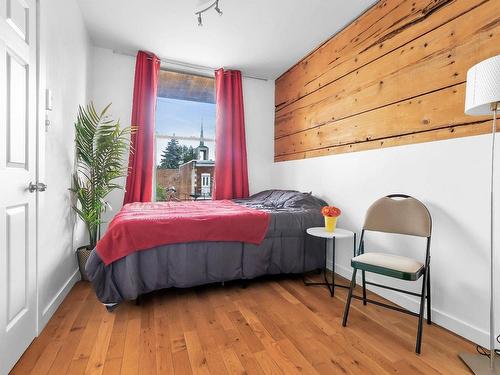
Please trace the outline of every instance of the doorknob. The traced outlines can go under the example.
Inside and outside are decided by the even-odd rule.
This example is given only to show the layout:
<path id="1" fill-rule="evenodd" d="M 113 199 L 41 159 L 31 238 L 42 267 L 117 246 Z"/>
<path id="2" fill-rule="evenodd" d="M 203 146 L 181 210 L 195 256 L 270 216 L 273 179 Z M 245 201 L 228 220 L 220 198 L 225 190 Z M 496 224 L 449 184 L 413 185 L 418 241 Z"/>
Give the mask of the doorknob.
<path id="1" fill-rule="evenodd" d="M 31 182 L 30 182 L 28 187 L 28 191 L 32 193 L 36 191 L 43 192 L 47 189 L 47 185 L 43 183 L 39 182 L 35 184 L 34 184 Z"/>

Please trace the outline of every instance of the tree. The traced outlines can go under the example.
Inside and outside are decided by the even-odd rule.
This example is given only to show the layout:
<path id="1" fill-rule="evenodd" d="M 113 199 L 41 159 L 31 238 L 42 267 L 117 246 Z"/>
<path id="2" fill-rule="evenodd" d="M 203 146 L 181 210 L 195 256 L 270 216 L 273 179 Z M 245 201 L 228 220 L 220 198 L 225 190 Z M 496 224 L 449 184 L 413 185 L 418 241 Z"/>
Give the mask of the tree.
<path id="1" fill-rule="evenodd" d="M 157 183 L 156 190 L 156 201 L 160 202 L 168 200 L 167 199 L 167 197 L 166 188 L 158 184 Z"/>
<path id="2" fill-rule="evenodd" d="M 196 153 L 195 149 L 191 146 L 182 145 L 181 148 L 182 148 L 181 151 L 182 163 L 186 163 L 192 160 L 195 160 L 196 158 Z"/>
<path id="3" fill-rule="evenodd" d="M 190 161 L 196 159 L 196 151 L 192 146 L 180 145 L 176 138 L 172 138 L 168 143 L 165 149 L 162 154 L 159 167 L 166 169 L 175 169 L 179 167 L 179 165 Z"/>
<path id="4" fill-rule="evenodd" d="M 182 160 L 182 148 L 179 144 L 178 140 L 175 137 L 171 138 L 162 154 L 160 164 L 160 168 L 173 169 L 178 168 L 178 167 Z"/>

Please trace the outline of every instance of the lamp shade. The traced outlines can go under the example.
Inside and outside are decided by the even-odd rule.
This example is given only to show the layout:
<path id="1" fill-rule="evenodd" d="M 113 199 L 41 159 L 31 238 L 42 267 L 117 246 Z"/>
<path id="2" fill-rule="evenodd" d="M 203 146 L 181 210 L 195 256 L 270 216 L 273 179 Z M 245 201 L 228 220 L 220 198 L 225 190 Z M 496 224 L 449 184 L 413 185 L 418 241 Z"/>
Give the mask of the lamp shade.
<path id="1" fill-rule="evenodd" d="M 475 65 L 468 70 L 467 75 L 466 92 L 465 109 L 465 113 L 469 115 L 484 115 L 491 114 L 491 103 L 500 102 L 500 55 L 498 55 L 487 59 Z"/>

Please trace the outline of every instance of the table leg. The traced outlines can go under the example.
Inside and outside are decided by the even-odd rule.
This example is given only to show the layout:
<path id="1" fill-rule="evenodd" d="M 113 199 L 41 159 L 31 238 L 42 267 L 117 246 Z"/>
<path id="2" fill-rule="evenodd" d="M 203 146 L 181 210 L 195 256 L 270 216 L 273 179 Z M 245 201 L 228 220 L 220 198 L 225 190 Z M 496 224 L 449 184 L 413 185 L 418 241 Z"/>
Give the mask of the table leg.
<path id="1" fill-rule="evenodd" d="M 304 285 L 309 286 L 327 286 L 331 296 L 333 297 L 333 295 L 334 285 L 328 281 L 327 272 L 327 259 L 328 241 L 329 240 L 325 239 L 324 254 L 324 265 L 323 270 L 324 282 L 311 282 L 306 280 L 305 273 L 305 242 L 304 245 L 304 249 L 303 268 L 303 272 L 302 277 Z"/>
<path id="2" fill-rule="evenodd" d="M 332 278 L 332 283 L 328 282 L 327 269 L 328 271 L 327 264 L 328 242 L 328 239 L 325 239 L 325 243 L 324 262 L 324 269 L 323 269 L 325 284 L 328 288 L 331 296 L 332 298 L 334 294 L 334 281 Z M 333 243 L 335 243 L 334 239 L 332 239 Z"/>
<path id="3" fill-rule="evenodd" d="M 340 287 L 344 288 L 349 289 L 349 286 L 339 284 L 335 284 L 335 265 L 336 245 L 336 241 L 334 236 L 332 239 L 332 280 L 333 281 L 329 282 L 327 274 L 327 263 L 328 243 L 328 239 L 325 238 L 324 257 L 324 267 L 323 271 L 324 277 L 324 282 L 311 282 L 306 280 L 305 273 L 305 258 L 306 254 L 305 249 L 305 243 L 304 241 L 303 264 L 303 272 L 302 277 L 304 285 L 309 286 L 315 285 L 318 286 L 327 286 L 332 298 L 334 295 L 335 287 Z M 354 234 L 354 253 L 356 250 L 356 234 Z"/>
<path id="4" fill-rule="evenodd" d="M 331 294 L 333 298 L 334 293 L 335 283 L 335 264 L 336 246 L 336 240 L 334 237 L 332 240 L 332 283 L 333 289 Z"/>

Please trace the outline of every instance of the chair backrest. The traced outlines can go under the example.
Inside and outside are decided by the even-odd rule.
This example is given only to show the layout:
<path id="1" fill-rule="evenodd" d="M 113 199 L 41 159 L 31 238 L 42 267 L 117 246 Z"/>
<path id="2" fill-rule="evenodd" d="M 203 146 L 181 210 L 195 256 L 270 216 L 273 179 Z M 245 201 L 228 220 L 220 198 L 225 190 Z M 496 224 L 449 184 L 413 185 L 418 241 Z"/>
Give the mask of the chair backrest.
<path id="1" fill-rule="evenodd" d="M 415 198 L 406 195 L 398 194 L 394 194 L 379 199 L 371 205 L 367 212 L 363 229 L 373 231 L 410 235 L 424 237 L 430 237 L 432 229 L 432 222 L 430 214 L 425 205 Z"/>

